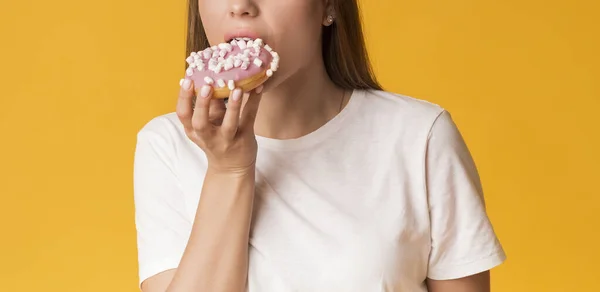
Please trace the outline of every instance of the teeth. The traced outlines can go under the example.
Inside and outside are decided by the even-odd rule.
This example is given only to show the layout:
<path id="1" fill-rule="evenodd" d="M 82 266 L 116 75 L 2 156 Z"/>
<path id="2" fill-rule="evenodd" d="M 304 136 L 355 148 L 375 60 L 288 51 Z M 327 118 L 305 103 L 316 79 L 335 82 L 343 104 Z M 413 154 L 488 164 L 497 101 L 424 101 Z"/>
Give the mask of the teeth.
<path id="1" fill-rule="evenodd" d="M 211 77 L 207 76 L 204 78 L 204 80 L 208 85 L 209 83 L 209 85 L 214 83 L 214 81 Z"/>
<path id="2" fill-rule="evenodd" d="M 237 45 L 237 41 L 238 40 L 234 39 L 231 41 L 231 45 L 233 46 L 237 46 L 238 44 Z"/>
<path id="3" fill-rule="evenodd" d="M 247 41 L 251 40 L 251 38 L 245 37 L 244 36 L 243 40 Z"/>
<path id="4" fill-rule="evenodd" d="M 235 88 L 235 84 L 233 80 L 229 80 L 228 83 L 228 87 L 230 90 L 234 90 Z"/>
<path id="5" fill-rule="evenodd" d="M 254 42 L 251 40 L 250 39 L 247 43 L 247 47 L 253 47 L 254 46 Z"/>
<path id="6" fill-rule="evenodd" d="M 224 80 L 220 79 L 217 80 L 217 85 L 222 88 L 225 87 L 226 84 L 225 84 Z"/>
<path id="7" fill-rule="evenodd" d="M 263 40 L 259 38 L 258 37 L 255 41 L 254 39 L 254 45 L 257 46 L 262 47 L 263 45 Z"/>

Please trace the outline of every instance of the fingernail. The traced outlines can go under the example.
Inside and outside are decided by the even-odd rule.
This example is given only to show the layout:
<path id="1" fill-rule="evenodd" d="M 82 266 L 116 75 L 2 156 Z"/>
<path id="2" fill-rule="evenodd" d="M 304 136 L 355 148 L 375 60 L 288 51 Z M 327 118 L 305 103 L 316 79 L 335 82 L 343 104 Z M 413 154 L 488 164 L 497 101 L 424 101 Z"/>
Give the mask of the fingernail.
<path id="1" fill-rule="evenodd" d="M 182 86 L 185 79 L 180 79 L 179 84 L 181 86 Z"/>
<path id="2" fill-rule="evenodd" d="M 261 93 L 263 89 L 263 85 L 261 85 L 255 89 L 255 91 L 258 95 L 259 94 Z"/>
<path id="3" fill-rule="evenodd" d="M 208 98 L 210 91 L 210 87 L 208 85 L 205 85 L 201 88 L 200 95 L 203 99 L 204 98 Z"/>
<path id="4" fill-rule="evenodd" d="M 242 95 L 242 93 L 241 89 L 237 88 L 233 91 L 232 98 L 235 102 L 236 101 L 240 99 Z"/>
<path id="5" fill-rule="evenodd" d="M 182 88 L 185 90 L 189 90 L 191 87 L 191 80 L 189 79 L 184 79 L 181 83 Z"/>

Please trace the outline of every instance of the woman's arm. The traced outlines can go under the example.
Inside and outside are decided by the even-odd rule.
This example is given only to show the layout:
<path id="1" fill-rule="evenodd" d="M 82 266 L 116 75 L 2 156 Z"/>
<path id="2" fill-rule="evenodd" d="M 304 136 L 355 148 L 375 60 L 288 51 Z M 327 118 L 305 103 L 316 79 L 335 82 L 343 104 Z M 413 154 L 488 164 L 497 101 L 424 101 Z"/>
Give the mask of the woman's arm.
<path id="1" fill-rule="evenodd" d="M 144 292 L 194 292 L 199 291 L 242 292 L 246 289 L 248 262 L 248 245 L 255 186 L 255 168 L 257 145 L 253 131 L 253 126 L 261 95 L 262 86 L 251 93 L 242 113 L 242 93 L 239 88 L 231 92 L 229 107 L 223 113 L 223 102 L 211 98 L 212 92 L 208 85 L 202 88 L 193 108 L 192 104 L 193 91 L 190 86 L 190 82 L 183 82 L 177 113 L 189 138 L 201 148 L 207 157 L 208 165 L 195 217 L 192 224 L 187 244 L 176 269 L 157 274 L 144 281 L 141 287 Z M 161 223 L 162 217 L 154 220 Z M 211 115 L 211 111 L 221 113 Z M 210 109 L 218 104 L 219 108 Z"/>
<path id="2" fill-rule="evenodd" d="M 485 271 L 474 275 L 462 278 L 450 280 L 435 280 L 427 279 L 428 292 L 490 292 L 490 275 L 489 271 Z"/>
<path id="3" fill-rule="evenodd" d="M 505 261 L 505 253 L 495 233 L 486 211 L 483 190 L 475 163 L 461 134 L 448 112 L 442 111 L 437 117 L 430 131 L 426 155 L 426 187 L 428 198 L 431 227 L 431 247 L 427 275 L 430 292 L 489 292 L 489 270 Z"/>
<path id="4" fill-rule="evenodd" d="M 244 173 L 232 174 L 209 170 L 206 176 L 195 220 L 187 247 L 178 268 L 151 277 L 142 284 L 143 292 L 216 291 L 243 291 L 246 283 L 248 259 L 248 240 L 254 194 L 254 167 Z"/>

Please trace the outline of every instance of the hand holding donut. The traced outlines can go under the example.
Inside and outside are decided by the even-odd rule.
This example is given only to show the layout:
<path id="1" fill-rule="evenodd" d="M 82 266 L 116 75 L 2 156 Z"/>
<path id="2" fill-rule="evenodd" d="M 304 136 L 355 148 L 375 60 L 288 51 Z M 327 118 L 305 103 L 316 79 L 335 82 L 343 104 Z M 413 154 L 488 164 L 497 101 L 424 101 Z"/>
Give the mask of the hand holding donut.
<path id="1" fill-rule="evenodd" d="M 260 102 L 263 84 L 278 69 L 279 55 L 260 39 L 237 38 L 229 42 L 207 48 L 199 52 L 193 52 L 186 60 L 189 66 L 186 71 L 186 77 L 180 81 L 181 88 L 176 112 L 184 127 L 187 136 L 205 152 L 209 161 L 209 169 L 227 173 L 245 172 L 254 167 L 257 153 L 257 144 L 254 134 L 254 123 Z M 248 94 L 247 100 L 242 111 L 243 94 Z M 228 97 L 227 109 L 222 99 Z"/>
<path id="2" fill-rule="evenodd" d="M 244 93 L 241 88 L 236 88 L 230 92 L 229 100 L 226 111 L 222 111 L 223 100 L 213 98 L 214 91 L 210 85 L 204 85 L 198 90 L 194 90 L 192 82 L 184 80 L 180 92 L 176 112 L 184 127 L 187 136 L 204 151 L 207 157 L 209 169 L 221 173 L 244 173 L 252 171 L 256 161 L 257 151 L 257 144 L 254 133 L 254 124 L 262 93 L 262 85 L 250 92 L 244 107 L 242 111 L 242 97 Z M 193 106 L 194 91 L 198 92 L 195 104 Z"/>

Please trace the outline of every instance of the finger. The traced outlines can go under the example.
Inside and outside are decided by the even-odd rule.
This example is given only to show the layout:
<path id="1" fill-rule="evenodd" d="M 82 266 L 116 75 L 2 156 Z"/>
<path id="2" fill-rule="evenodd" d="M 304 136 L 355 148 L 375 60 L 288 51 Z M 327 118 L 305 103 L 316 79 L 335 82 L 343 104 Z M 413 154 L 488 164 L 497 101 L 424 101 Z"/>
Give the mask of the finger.
<path id="1" fill-rule="evenodd" d="M 241 117 L 240 128 L 253 132 L 254 125 L 262 95 L 263 90 L 263 86 L 261 85 L 250 93 Z"/>
<path id="2" fill-rule="evenodd" d="M 182 79 L 180 82 L 180 88 L 178 100 L 176 108 L 176 113 L 178 117 L 183 125 L 186 131 L 192 130 L 191 120 L 193 115 L 193 108 L 192 106 L 194 94 L 193 85 L 190 79 Z"/>
<path id="3" fill-rule="evenodd" d="M 242 101 L 242 90 L 239 88 L 235 88 L 230 94 L 227 110 L 222 124 L 221 129 L 224 135 L 229 138 L 233 138 L 238 130 L 240 112 Z"/>
<path id="4" fill-rule="evenodd" d="M 209 121 L 209 115 L 210 103 L 212 95 L 212 87 L 208 85 L 204 85 L 200 90 L 198 96 L 197 96 L 192 119 L 192 126 L 195 131 L 203 131 L 210 128 L 211 124 Z"/>
<path id="5" fill-rule="evenodd" d="M 221 99 L 216 99 L 212 98 L 210 102 L 209 117 L 209 121 L 213 124 L 218 126 L 222 124 L 223 119 L 226 112 L 226 107 L 224 101 Z"/>

